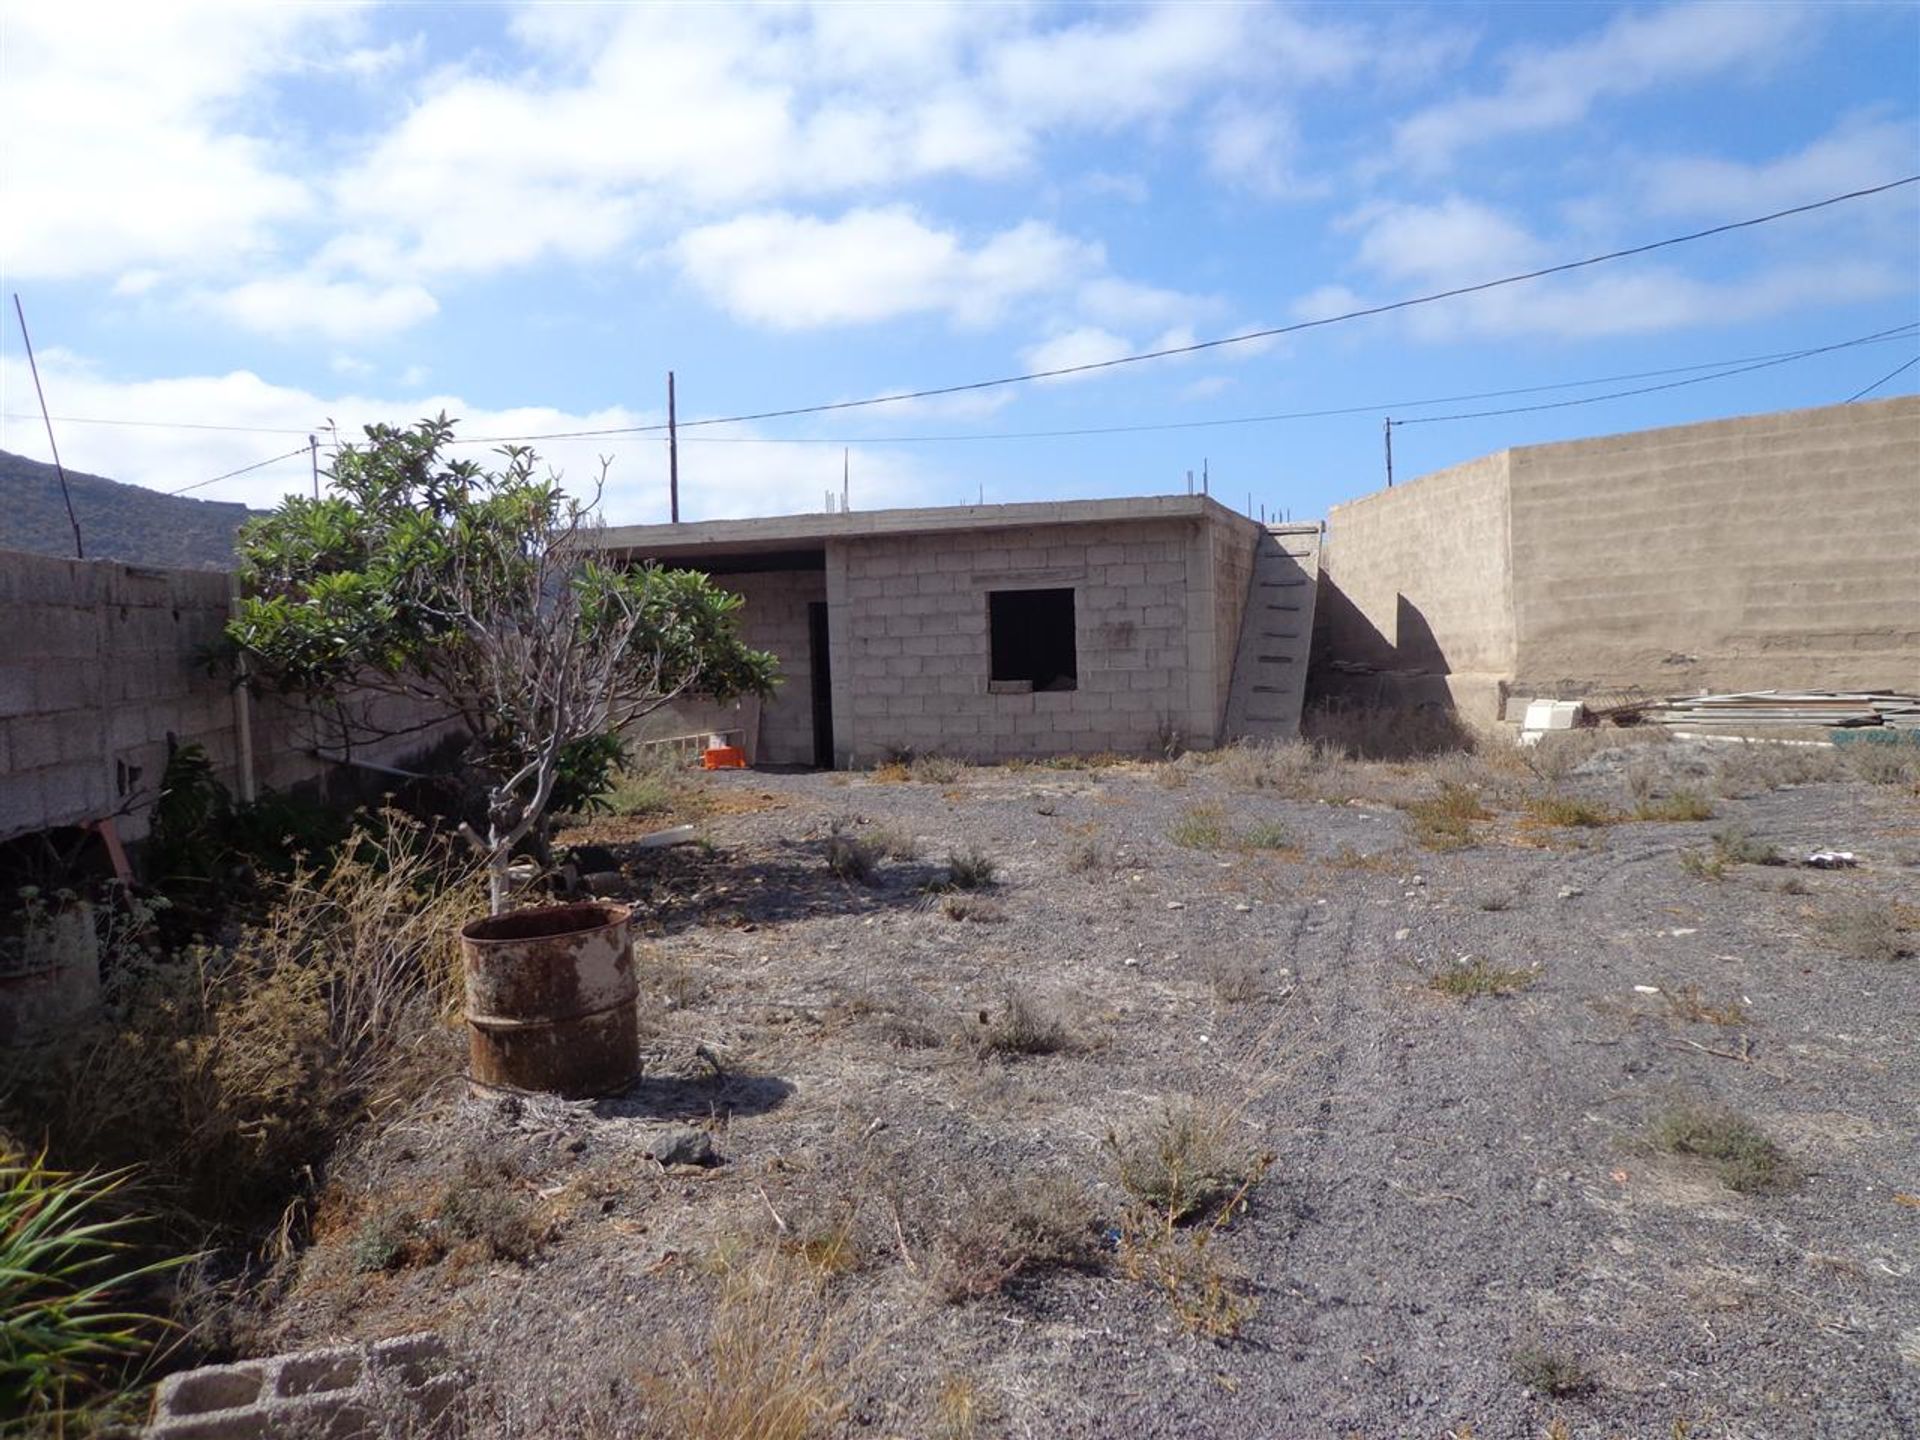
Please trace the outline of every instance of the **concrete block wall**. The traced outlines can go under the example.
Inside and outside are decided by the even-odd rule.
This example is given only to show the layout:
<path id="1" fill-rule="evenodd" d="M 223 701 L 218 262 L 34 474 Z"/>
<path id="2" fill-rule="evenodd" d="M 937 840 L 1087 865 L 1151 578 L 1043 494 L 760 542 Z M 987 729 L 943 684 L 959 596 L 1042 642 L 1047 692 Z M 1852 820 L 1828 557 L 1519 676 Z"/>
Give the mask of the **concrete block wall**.
<path id="1" fill-rule="evenodd" d="M 835 540 L 827 548 L 836 752 L 840 764 L 866 765 L 905 749 L 987 757 L 1155 750 L 1170 727 L 1194 743 L 1211 744 L 1219 722 L 1213 547 L 1208 524 L 1189 520 L 1146 520 Z M 1077 687 L 1071 691 L 990 695 L 989 591 L 1058 587 L 1075 590 Z"/>
<path id="2" fill-rule="evenodd" d="M 1509 552 L 1508 453 L 1504 452 L 1427 475 L 1330 510 L 1316 603 L 1312 692 L 1320 698 L 1379 699 L 1392 704 L 1410 698 L 1433 698 L 1452 703 L 1480 721 L 1499 719 L 1504 682 L 1513 674 L 1515 631 Z M 1333 669 L 1332 659 L 1385 672 L 1422 672 L 1422 683 L 1410 685 L 1406 676 L 1381 680 Z"/>
<path id="3" fill-rule="evenodd" d="M 741 595 L 745 603 L 737 618 L 741 636 L 750 647 L 772 652 L 779 660 L 780 683 L 772 699 L 755 706 L 751 702 L 719 704 L 701 699 L 681 699 L 646 718 L 635 732 L 641 738 L 703 734 L 750 724 L 757 725 L 752 752 L 756 763 L 810 765 L 813 761 L 812 677 L 807 606 L 828 599 L 824 570 L 769 570 L 715 576 L 715 585 Z"/>
<path id="4" fill-rule="evenodd" d="M 202 745 L 223 782 L 239 794 L 240 728 L 243 714 L 252 740 L 257 784 L 285 788 L 322 776 L 331 768 L 310 753 L 319 739 L 303 710 L 276 700 L 241 707 L 227 678 L 209 671 L 206 658 L 228 621 L 231 578 L 222 572 L 150 569 L 103 561 L 74 561 L 17 552 L 0 552 L 0 810 L 0 839 L 126 811 L 117 824 L 123 840 L 138 841 L 147 832 L 147 813 L 166 765 L 169 743 Z M 356 752 L 386 764 L 433 742 L 431 734 L 383 742 Z M 407 720 L 406 705 L 383 700 L 378 708 L 388 719 Z"/>
<path id="5" fill-rule="evenodd" d="M 1388 689 L 1383 698 L 1449 698 L 1474 719 L 1498 719 L 1504 695 L 1676 694 L 1755 688 L 1920 688 L 1920 396 L 1776 413 L 1505 451 L 1331 509 L 1316 631 L 1314 686 L 1320 694 Z M 1426 673 L 1410 679 L 1342 676 L 1334 661 Z"/>
<path id="6" fill-rule="evenodd" d="M 1209 543 L 1212 551 L 1212 635 L 1214 643 L 1216 738 L 1224 721 L 1231 690 L 1244 613 L 1253 576 L 1259 534 L 1258 527 L 1236 515 L 1211 515 L 1208 522 Z"/>
<path id="7" fill-rule="evenodd" d="M 1920 688 L 1920 398 L 1908 398 L 1785 412 L 1514 450 L 1510 465 L 1515 694 L 1639 690 L 1658 694 L 1760 688 Z"/>
<path id="8" fill-rule="evenodd" d="M 158 1388 L 152 1422 L 145 1432 L 147 1440 L 271 1440 L 277 1436 L 325 1436 L 332 1440 L 372 1440 L 397 1433 L 426 1440 L 455 1433 L 461 1380 L 437 1335 L 422 1333 L 365 1345 L 355 1344 L 254 1361 L 202 1368 L 170 1376 Z"/>

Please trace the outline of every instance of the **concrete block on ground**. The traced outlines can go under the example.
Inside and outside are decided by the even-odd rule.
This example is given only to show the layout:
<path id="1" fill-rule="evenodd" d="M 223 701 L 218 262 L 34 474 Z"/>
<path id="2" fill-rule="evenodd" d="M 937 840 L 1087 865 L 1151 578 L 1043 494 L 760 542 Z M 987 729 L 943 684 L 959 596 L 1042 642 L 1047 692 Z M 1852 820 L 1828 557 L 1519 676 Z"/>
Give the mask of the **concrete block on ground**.
<path id="1" fill-rule="evenodd" d="M 202 1368 L 168 1377 L 159 1387 L 146 1440 L 266 1440 L 282 1434 L 324 1434 L 331 1440 L 367 1440 L 396 1431 L 425 1440 L 453 1434 L 458 1419 L 454 1406 L 464 1381 L 437 1335 L 421 1333 L 373 1343 L 333 1347 L 255 1361 Z"/>

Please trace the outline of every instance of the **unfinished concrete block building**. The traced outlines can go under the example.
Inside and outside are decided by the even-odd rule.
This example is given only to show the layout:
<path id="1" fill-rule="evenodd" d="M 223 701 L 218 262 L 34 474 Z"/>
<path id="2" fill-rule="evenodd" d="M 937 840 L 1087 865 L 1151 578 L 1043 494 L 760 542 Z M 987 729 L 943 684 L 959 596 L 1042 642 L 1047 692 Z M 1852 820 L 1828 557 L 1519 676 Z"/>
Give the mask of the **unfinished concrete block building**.
<path id="1" fill-rule="evenodd" d="M 1204 749 L 1232 736 L 1280 737 L 1297 733 L 1311 628 L 1318 526 L 1264 527 L 1202 495 L 820 514 L 610 529 L 603 543 L 626 560 L 702 570 L 744 597 L 742 626 L 748 642 L 777 654 L 785 681 L 771 702 L 722 708 L 688 702 L 653 717 L 650 736 L 732 731 L 756 764 L 861 766 L 903 753 L 936 752 L 983 760 L 1099 752 L 1152 753 L 1174 742 Z"/>

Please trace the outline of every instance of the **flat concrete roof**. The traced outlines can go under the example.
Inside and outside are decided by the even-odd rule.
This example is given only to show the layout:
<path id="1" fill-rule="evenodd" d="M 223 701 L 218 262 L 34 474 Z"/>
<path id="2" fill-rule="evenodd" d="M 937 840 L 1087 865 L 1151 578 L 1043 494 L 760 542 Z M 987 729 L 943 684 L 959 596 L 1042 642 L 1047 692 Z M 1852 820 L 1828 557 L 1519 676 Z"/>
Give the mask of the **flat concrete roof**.
<path id="1" fill-rule="evenodd" d="M 607 528 L 601 541 L 605 548 L 643 558 L 690 559 L 705 555 L 792 551 L 822 545 L 829 540 L 938 534 L 982 530 L 1090 523 L 1220 519 L 1251 526 L 1257 523 L 1204 495 L 1163 496 L 821 513 Z"/>

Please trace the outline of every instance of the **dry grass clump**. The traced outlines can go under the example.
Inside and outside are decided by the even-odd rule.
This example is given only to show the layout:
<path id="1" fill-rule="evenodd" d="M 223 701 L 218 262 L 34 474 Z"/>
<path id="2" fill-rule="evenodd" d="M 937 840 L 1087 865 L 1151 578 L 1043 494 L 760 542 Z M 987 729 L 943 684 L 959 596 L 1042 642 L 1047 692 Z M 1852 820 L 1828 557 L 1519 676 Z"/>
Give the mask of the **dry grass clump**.
<path id="1" fill-rule="evenodd" d="M 935 1393 L 933 1408 L 934 1440 L 979 1440 L 994 1417 L 995 1407 L 977 1383 L 968 1376 L 950 1372 L 941 1377 Z"/>
<path id="2" fill-rule="evenodd" d="M 1479 957 L 1471 957 L 1436 973 L 1428 981 L 1429 988 L 1440 994 L 1463 1000 L 1491 996 L 1505 996 L 1519 993 L 1531 987 L 1542 976 L 1538 968 L 1514 968 L 1496 967 Z"/>
<path id="3" fill-rule="evenodd" d="M 271 888 L 266 911 L 230 945 L 131 958 L 114 971 L 100 1020 L 15 1055 L 0 1087 L 0 1122 L 44 1136 L 65 1163 L 147 1166 L 147 1200 L 195 1239 L 207 1229 L 248 1228 L 277 1216 L 290 1197 L 311 1186 L 318 1164 L 361 1122 L 418 1092 L 440 1068 L 431 1045 L 439 1017 L 458 1003 L 458 929 L 485 909 L 477 870 L 404 817 L 389 815 L 382 828 L 357 831 L 325 870 L 302 864 Z"/>
<path id="4" fill-rule="evenodd" d="M 1211 850 L 1223 847 L 1228 842 L 1223 809 L 1215 804 L 1191 807 L 1175 822 L 1168 832 L 1169 838 L 1173 843 L 1184 848 Z"/>
<path id="5" fill-rule="evenodd" d="M 1697 984 L 1677 987 L 1664 987 L 1662 992 L 1670 1013 L 1674 1018 L 1691 1023 L 1708 1023 L 1725 1028 L 1745 1024 L 1748 1017 L 1745 1008 L 1737 1002 L 1714 1004 L 1707 1001 Z"/>
<path id="6" fill-rule="evenodd" d="M 1875 962 L 1891 962 L 1910 952 L 1910 941 L 1903 932 L 1898 911 L 1892 904 L 1861 899 L 1848 901 L 1822 915 L 1818 922 L 1819 931 L 1829 945 L 1848 958 Z"/>
<path id="7" fill-rule="evenodd" d="M 1207 976 L 1216 999 L 1227 1004 L 1250 1003 L 1265 999 L 1270 991 L 1265 973 L 1258 961 L 1244 954 L 1215 952 L 1209 959 L 1206 968 Z"/>
<path id="8" fill-rule="evenodd" d="M 932 785 L 944 785 L 951 784 L 961 779 L 969 767 L 963 761 L 934 753 L 914 756 L 907 766 L 909 778 L 914 782 Z"/>
<path id="9" fill-rule="evenodd" d="M 615 774 L 612 788 L 598 802 L 613 814 L 632 817 L 677 816 L 692 819 L 706 813 L 711 807 L 708 796 L 688 766 L 663 747 L 644 750 Z"/>
<path id="10" fill-rule="evenodd" d="M 927 1267 L 929 1280 L 938 1295 L 949 1303 L 966 1303 L 1002 1293 L 1017 1280 L 1048 1270 L 1079 1268 L 1095 1260 L 1100 1229 L 1098 1211 L 1084 1183 L 1064 1176 L 1039 1175 L 1005 1179 L 962 1196 L 934 1228 Z"/>
<path id="11" fill-rule="evenodd" d="M 825 862 L 829 873 L 844 881 L 865 885 L 873 884 L 880 857 L 873 847 L 843 831 L 840 821 L 832 824 L 825 846 Z"/>
<path id="12" fill-rule="evenodd" d="M 1663 1151 L 1708 1160 L 1724 1185 L 1739 1193 L 1770 1194 L 1791 1190 L 1801 1184 L 1802 1173 L 1780 1147 L 1748 1119 L 1731 1110 L 1684 1105 L 1665 1112 L 1657 1118 L 1652 1129 L 1655 1142 Z"/>
<path id="13" fill-rule="evenodd" d="M 1615 823 L 1622 817 L 1607 806 L 1576 796 L 1555 794 L 1535 797 L 1527 802 L 1526 808 L 1534 818 L 1548 825 L 1571 828 L 1601 828 Z"/>
<path id="14" fill-rule="evenodd" d="M 839 1352 L 833 1316 L 823 1315 L 814 1285 L 776 1255 L 763 1255 L 727 1275 L 704 1336 L 671 1349 L 662 1368 L 637 1380 L 645 1420 L 637 1435 L 660 1440 L 820 1440 L 839 1432 L 849 1406 L 852 1363 Z"/>
<path id="15" fill-rule="evenodd" d="M 1696 791 L 1678 790 L 1665 797 L 1640 799 L 1636 804 L 1632 817 L 1637 821 L 1677 823 L 1706 821 L 1715 817 L 1715 808 L 1708 798 Z"/>
<path id="16" fill-rule="evenodd" d="M 1920 786 L 1920 745 L 1905 741 L 1887 742 L 1875 740 L 1861 740 L 1848 745 L 1845 750 L 1846 765 L 1854 777 L 1871 784 Z"/>
<path id="17" fill-rule="evenodd" d="M 1237 838 L 1240 846 L 1247 849 L 1277 851 L 1297 848 L 1296 838 L 1286 826 L 1277 822 L 1262 822 L 1250 826 L 1240 832 Z"/>
<path id="18" fill-rule="evenodd" d="M 1124 1274 L 1161 1292 L 1177 1320 L 1192 1333 L 1223 1342 L 1236 1336 L 1257 1308 L 1244 1277 L 1222 1260 L 1215 1244 L 1227 1226 L 1248 1207 L 1248 1196 L 1274 1162 L 1272 1153 L 1256 1153 L 1238 1134 L 1238 1113 L 1204 1101 L 1186 1100 L 1167 1105 L 1153 1119 L 1123 1136 L 1110 1132 L 1106 1142 L 1117 1180 L 1132 1201 L 1120 1227 L 1119 1258 Z"/>
<path id="19" fill-rule="evenodd" d="M 1482 738 L 1452 710 L 1439 704 L 1393 705 L 1331 701 L 1311 707 L 1302 717 L 1302 730 L 1314 743 L 1337 756 L 1361 760 L 1408 761 L 1476 750 Z"/>
<path id="20" fill-rule="evenodd" d="M 1264 1171 L 1266 1160 L 1243 1138 L 1239 1111 L 1199 1098 L 1182 1098 L 1163 1105 L 1153 1116 L 1125 1133 L 1109 1132 L 1104 1143 L 1118 1183 L 1129 1197 L 1177 1224 L 1207 1217 Z"/>
<path id="21" fill-rule="evenodd" d="M 876 826 L 869 829 L 862 841 L 880 857 L 890 861 L 911 862 L 918 858 L 919 851 L 917 839 L 909 832 L 884 826 Z"/>
<path id="22" fill-rule="evenodd" d="M 1096 837 L 1085 837 L 1076 841 L 1067 850 L 1066 867 L 1070 873 L 1099 877 L 1109 874 L 1115 866 L 1115 856 L 1110 846 Z"/>
<path id="23" fill-rule="evenodd" d="M 1441 782 L 1432 794 L 1405 803 L 1402 807 L 1409 818 L 1412 838 L 1424 848 L 1437 851 L 1455 850 L 1472 846 L 1476 838 L 1473 822 L 1491 819 L 1492 815 L 1473 792 L 1454 782 Z"/>
<path id="24" fill-rule="evenodd" d="M 964 891 L 947 891 L 933 897 L 939 911 L 947 920 L 983 924 L 1002 924 L 1006 918 L 1005 908 L 999 901 L 976 892 Z"/>
<path id="25" fill-rule="evenodd" d="M 965 850 L 949 852 L 946 875 L 942 888 L 972 891 L 992 887 L 997 881 L 998 863 L 991 855 L 973 846 Z"/>
<path id="26" fill-rule="evenodd" d="M 1728 749 L 1719 761 L 1714 782 L 1722 795 L 1733 798 L 1797 785 L 1838 781 L 1849 777 L 1848 763 L 1831 747 L 1761 741 L 1750 741 Z"/>
<path id="27" fill-rule="evenodd" d="M 982 1008 L 977 1013 L 977 1022 L 964 1036 L 969 1047 L 978 1055 L 993 1054 L 1016 1057 L 1054 1054 L 1073 1048 L 1076 1040 L 1069 1026 L 1053 1006 L 1039 1001 L 1020 988 L 1008 987 L 997 1010 Z"/>
<path id="28" fill-rule="evenodd" d="M 1305 799 L 1341 789 L 1352 768 L 1344 756 L 1321 745 L 1300 740 L 1271 743 L 1239 743 L 1214 752 L 1210 767 L 1229 784 L 1239 788 L 1273 791 L 1289 797 Z"/>

